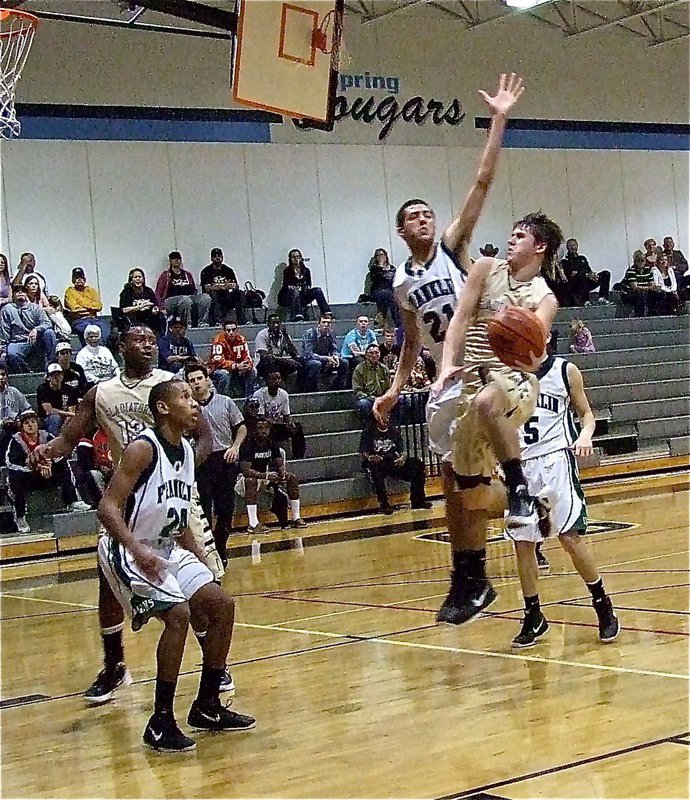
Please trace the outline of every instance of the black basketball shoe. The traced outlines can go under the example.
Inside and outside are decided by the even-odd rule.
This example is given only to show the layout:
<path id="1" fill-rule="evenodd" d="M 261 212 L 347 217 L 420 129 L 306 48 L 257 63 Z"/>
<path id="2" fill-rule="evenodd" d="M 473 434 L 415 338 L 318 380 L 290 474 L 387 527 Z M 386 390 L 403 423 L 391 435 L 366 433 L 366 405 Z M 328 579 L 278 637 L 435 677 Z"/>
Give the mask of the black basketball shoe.
<path id="1" fill-rule="evenodd" d="M 203 705 L 196 699 L 190 709 L 187 720 L 188 725 L 194 729 L 221 732 L 246 731 L 256 727 L 256 719 L 230 710 L 218 701 L 208 705 Z"/>
<path id="2" fill-rule="evenodd" d="M 154 714 L 149 719 L 143 735 L 144 744 L 155 751 L 173 753 L 188 752 L 196 749 L 196 742 L 180 730 L 172 714 Z"/>
<path id="3" fill-rule="evenodd" d="M 538 639 L 549 631 L 549 624 L 540 609 L 536 612 L 532 611 L 526 613 L 523 622 L 520 632 L 512 641 L 513 648 L 527 648 L 537 644 Z"/>
<path id="4" fill-rule="evenodd" d="M 618 636 L 620 632 L 620 624 L 614 612 L 610 598 L 606 594 L 604 597 L 593 600 L 593 606 L 598 618 L 600 640 L 605 643 L 613 642 Z"/>
<path id="5" fill-rule="evenodd" d="M 520 484 L 514 492 L 509 492 L 508 497 L 508 513 L 505 520 L 505 526 L 508 531 L 515 531 L 531 525 L 538 527 L 540 522 L 535 498 L 530 495 L 526 486 Z"/>
<path id="6" fill-rule="evenodd" d="M 132 684 L 132 678 L 124 663 L 120 663 L 112 670 L 103 669 L 89 688 L 84 692 L 84 698 L 89 704 L 96 705 L 102 704 L 108 702 L 113 696 L 116 690 L 122 686 Z"/>
<path id="7" fill-rule="evenodd" d="M 436 621 L 459 625 L 474 619 L 483 610 L 489 607 L 498 598 L 489 580 L 480 581 L 464 579 L 461 583 L 453 575 L 451 579 L 451 587 L 447 596 L 437 614 Z"/>
<path id="8" fill-rule="evenodd" d="M 536 548 L 536 559 L 539 571 L 550 571 L 550 565 L 548 560 L 542 552 L 540 544 L 538 544 Z"/>

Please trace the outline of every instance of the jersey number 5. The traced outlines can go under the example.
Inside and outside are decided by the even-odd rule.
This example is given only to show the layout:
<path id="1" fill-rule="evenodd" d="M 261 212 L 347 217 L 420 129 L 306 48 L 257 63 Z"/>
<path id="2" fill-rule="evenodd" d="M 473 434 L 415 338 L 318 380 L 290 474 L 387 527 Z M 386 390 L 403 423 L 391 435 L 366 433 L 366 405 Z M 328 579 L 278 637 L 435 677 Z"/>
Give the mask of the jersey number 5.
<path id="1" fill-rule="evenodd" d="M 438 344 L 445 340 L 447 326 L 450 322 L 453 316 L 453 308 L 451 304 L 445 303 L 440 312 L 445 316 L 447 321 L 444 321 L 437 311 L 427 311 L 422 317 L 424 324 L 429 325 L 429 333 L 434 342 Z"/>
<path id="2" fill-rule="evenodd" d="M 538 420 L 538 416 L 532 416 L 524 423 L 524 444 L 531 445 L 537 443 L 539 439 L 539 430 L 537 426 Z"/>

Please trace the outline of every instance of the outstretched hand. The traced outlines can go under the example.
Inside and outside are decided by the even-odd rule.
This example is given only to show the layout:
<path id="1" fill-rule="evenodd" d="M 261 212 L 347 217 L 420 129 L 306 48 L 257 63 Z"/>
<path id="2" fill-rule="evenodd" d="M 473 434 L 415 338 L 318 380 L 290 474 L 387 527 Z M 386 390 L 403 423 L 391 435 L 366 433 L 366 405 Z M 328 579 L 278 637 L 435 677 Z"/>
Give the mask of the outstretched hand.
<path id="1" fill-rule="evenodd" d="M 512 108 L 524 92 L 523 80 L 513 72 L 509 77 L 505 74 L 501 74 L 498 89 L 495 95 L 492 96 L 480 89 L 479 93 L 487 103 L 493 116 L 498 114 L 507 115 Z"/>

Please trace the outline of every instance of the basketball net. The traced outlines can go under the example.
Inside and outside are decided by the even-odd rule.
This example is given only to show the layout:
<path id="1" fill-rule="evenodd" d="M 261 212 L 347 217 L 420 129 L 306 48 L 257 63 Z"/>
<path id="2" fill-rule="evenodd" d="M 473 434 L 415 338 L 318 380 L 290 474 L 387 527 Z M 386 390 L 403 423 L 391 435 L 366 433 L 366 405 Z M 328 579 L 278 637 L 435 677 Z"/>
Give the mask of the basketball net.
<path id="1" fill-rule="evenodd" d="M 351 57 L 344 47 L 343 38 L 343 15 L 333 10 L 324 16 L 319 26 L 314 32 L 313 43 L 316 48 L 326 54 L 331 56 L 331 68 L 337 71 L 347 67 L 351 62 Z"/>
<path id="2" fill-rule="evenodd" d="M 32 44 L 38 19 L 32 14 L 14 10 L 0 10 L 0 138 L 7 139 L 19 135 L 22 126 L 15 114 L 15 90 L 27 57 Z"/>

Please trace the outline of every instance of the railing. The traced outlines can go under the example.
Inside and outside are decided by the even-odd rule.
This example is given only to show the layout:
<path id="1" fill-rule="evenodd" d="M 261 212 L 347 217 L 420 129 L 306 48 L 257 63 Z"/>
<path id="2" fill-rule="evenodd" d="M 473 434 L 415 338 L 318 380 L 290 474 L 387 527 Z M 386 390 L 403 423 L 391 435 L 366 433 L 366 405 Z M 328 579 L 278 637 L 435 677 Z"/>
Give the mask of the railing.
<path id="1" fill-rule="evenodd" d="M 401 433 L 408 457 L 415 457 L 421 460 L 424 465 L 427 477 L 436 477 L 440 475 L 440 459 L 429 450 L 426 420 L 426 406 L 429 394 L 428 390 L 405 392 L 401 395 L 399 402 L 400 425 Z"/>

